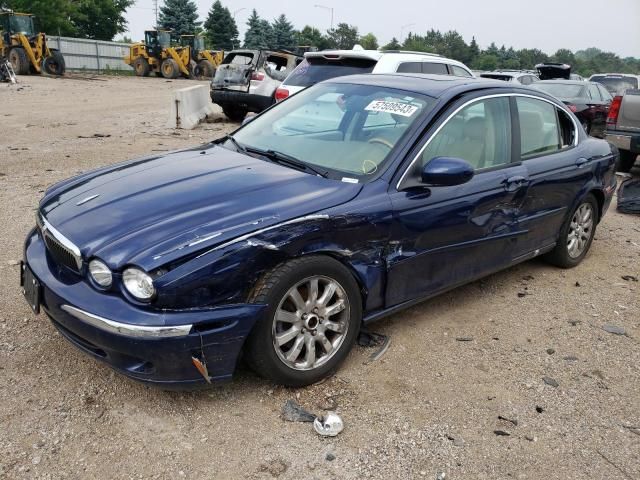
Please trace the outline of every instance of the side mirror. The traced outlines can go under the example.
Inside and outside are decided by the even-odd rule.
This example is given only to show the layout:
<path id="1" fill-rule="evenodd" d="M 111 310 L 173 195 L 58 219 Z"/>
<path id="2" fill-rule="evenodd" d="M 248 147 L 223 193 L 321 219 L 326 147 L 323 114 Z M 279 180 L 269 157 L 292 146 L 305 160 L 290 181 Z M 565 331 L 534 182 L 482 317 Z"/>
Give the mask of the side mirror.
<path id="1" fill-rule="evenodd" d="M 421 177 L 422 183 L 433 186 L 453 186 L 463 184 L 471 180 L 474 175 L 474 169 L 469 163 L 462 159 L 451 157 L 435 157 L 428 162 L 423 168 Z"/>

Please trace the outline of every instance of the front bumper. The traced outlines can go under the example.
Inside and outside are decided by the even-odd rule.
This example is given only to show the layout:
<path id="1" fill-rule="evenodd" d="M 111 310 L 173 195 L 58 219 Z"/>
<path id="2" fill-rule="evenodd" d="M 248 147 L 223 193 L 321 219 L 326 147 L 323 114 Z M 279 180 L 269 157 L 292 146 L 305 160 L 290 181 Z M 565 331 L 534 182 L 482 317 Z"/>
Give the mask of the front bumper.
<path id="1" fill-rule="evenodd" d="M 61 334 L 78 348 L 130 378 L 166 388 L 187 389 L 207 385 L 207 381 L 194 365 L 193 357 L 207 364 L 209 381 L 231 380 L 243 342 L 265 306 L 248 304 L 175 311 L 156 311 L 135 306 L 116 294 L 103 293 L 96 290 L 76 274 L 54 263 L 47 253 L 41 238 L 34 230 L 27 239 L 25 246 L 25 261 L 43 287 L 40 295 L 41 307 Z"/>
<path id="2" fill-rule="evenodd" d="M 640 154 L 640 134 L 633 134 L 621 132 L 611 131 L 607 131 L 605 134 L 605 139 L 616 147 L 621 150 L 628 151 L 635 153 Z"/>
<path id="3" fill-rule="evenodd" d="M 229 105 L 244 108 L 251 112 L 259 113 L 268 108 L 274 103 L 273 98 L 267 96 L 254 94 L 238 91 L 219 89 L 212 89 L 210 94 L 213 103 L 223 106 Z"/>

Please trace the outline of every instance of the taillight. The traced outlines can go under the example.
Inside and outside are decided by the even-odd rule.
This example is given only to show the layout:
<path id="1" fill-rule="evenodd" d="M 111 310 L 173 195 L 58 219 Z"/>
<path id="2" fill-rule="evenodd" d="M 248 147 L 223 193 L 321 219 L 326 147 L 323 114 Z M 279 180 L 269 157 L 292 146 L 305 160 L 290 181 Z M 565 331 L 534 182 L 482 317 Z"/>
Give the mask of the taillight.
<path id="1" fill-rule="evenodd" d="M 276 102 L 279 102 L 289 97 L 290 93 L 287 89 L 279 87 L 275 92 L 275 98 Z"/>
<path id="2" fill-rule="evenodd" d="M 263 81 L 265 77 L 264 73 L 258 72 L 253 72 L 251 78 L 252 81 Z"/>
<path id="3" fill-rule="evenodd" d="M 567 104 L 568 109 L 575 113 L 577 112 L 577 108 L 576 105 L 572 104 Z"/>
<path id="4" fill-rule="evenodd" d="M 615 126 L 617 122 L 621 106 L 622 100 L 622 96 L 615 96 L 613 99 L 609 109 L 607 120 L 607 125 Z"/>

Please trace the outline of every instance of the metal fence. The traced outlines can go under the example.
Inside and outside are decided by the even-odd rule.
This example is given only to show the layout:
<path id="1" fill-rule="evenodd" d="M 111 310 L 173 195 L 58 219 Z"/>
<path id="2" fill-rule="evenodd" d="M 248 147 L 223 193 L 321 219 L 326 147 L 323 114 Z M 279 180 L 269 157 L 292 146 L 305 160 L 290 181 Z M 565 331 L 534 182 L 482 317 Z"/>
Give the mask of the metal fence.
<path id="1" fill-rule="evenodd" d="M 120 71 L 133 72 L 132 68 L 125 63 L 123 59 L 129 52 L 129 44 L 125 43 L 101 41 L 55 36 L 47 36 L 48 43 L 51 48 L 58 49 L 64 56 L 67 69 L 72 70 L 85 70 L 101 72 L 104 71 Z"/>

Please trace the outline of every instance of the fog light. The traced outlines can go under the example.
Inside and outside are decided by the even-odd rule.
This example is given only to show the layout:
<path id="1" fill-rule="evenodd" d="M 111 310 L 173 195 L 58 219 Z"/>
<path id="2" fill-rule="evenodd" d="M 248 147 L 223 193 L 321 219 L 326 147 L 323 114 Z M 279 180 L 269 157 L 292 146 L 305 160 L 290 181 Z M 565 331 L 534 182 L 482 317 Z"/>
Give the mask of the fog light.
<path id="1" fill-rule="evenodd" d="M 122 276 L 123 283 L 128 292 L 137 299 L 143 301 L 149 301 L 155 294 L 155 289 L 152 278 L 145 272 L 137 268 L 127 268 L 123 273 L 123 278 Z"/>
<path id="2" fill-rule="evenodd" d="M 112 273 L 107 265 L 103 261 L 96 259 L 92 259 L 89 264 L 89 272 L 93 280 L 100 286 L 104 288 L 109 288 L 112 284 Z"/>

